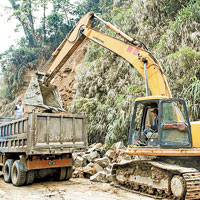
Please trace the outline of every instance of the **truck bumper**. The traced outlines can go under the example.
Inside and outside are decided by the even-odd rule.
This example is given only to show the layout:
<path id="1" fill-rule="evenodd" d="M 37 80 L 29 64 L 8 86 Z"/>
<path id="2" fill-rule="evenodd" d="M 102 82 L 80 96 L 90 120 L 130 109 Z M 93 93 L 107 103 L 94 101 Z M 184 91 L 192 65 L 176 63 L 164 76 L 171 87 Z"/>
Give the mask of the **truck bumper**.
<path id="1" fill-rule="evenodd" d="M 29 161 L 29 159 L 26 163 L 26 166 L 27 170 L 34 170 L 38 169 L 53 168 L 64 167 L 68 167 L 72 166 L 72 158 L 66 158 L 66 159 L 50 160 L 39 160 Z"/>

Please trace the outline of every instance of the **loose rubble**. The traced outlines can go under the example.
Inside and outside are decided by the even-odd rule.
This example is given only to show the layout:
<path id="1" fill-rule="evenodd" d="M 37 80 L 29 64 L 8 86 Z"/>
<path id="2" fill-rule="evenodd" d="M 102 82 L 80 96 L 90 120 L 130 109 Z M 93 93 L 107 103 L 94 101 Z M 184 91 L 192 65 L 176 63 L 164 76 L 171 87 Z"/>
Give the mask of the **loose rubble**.
<path id="1" fill-rule="evenodd" d="M 104 151 L 103 145 L 101 143 L 97 143 L 90 145 L 87 151 L 85 152 L 74 153 L 73 156 L 74 162 L 75 160 L 73 175 L 74 178 L 90 178 L 91 181 L 101 182 L 105 183 L 112 182 L 111 168 L 114 163 L 120 163 L 125 162 L 132 159 L 132 157 L 126 154 L 125 151 L 126 147 L 124 146 L 122 142 L 118 142 L 105 152 Z"/>

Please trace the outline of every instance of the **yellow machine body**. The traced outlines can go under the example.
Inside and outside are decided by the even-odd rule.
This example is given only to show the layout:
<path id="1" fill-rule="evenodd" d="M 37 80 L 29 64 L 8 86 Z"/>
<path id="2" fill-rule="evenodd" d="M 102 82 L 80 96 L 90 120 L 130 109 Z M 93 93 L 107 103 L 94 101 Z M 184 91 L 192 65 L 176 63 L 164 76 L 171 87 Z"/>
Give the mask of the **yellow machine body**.
<path id="1" fill-rule="evenodd" d="M 196 121 L 194 122 L 190 122 L 191 127 L 192 139 L 193 148 L 200 148 L 200 121 Z"/>

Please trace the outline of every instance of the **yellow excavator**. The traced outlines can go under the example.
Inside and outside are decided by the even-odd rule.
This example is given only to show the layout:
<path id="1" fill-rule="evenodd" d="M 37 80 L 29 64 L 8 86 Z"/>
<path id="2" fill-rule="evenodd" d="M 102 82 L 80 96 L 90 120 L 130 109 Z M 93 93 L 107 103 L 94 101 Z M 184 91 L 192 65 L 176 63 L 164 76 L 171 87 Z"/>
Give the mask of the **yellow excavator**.
<path id="1" fill-rule="evenodd" d="M 48 109 L 63 110 L 61 100 L 58 89 L 55 85 L 51 85 L 51 81 L 69 58 L 86 37 L 122 57 L 135 67 L 144 79 L 146 87 L 146 97 L 142 97 L 135 100 L 133 113 L 130 124 L 127 154 L 135 156 L 135 159 L 122 163 L 113 165 L 112 171 L 114 183 L 127 188 L 153 196 L 161 199 L 165 198 L 172 199 L 200 199 L 200 122 L 190 122 L 185 102 L 182 98 L 173 98 L 162 68 L 156 58 L 151 54 L 143 43 L 130 37 L 109 23 L 103 20 L 91 12 L 83 16 L 53 54 L 41 71 L 36 73 L 37 78 L 31 82 L 25 94 L 25 101 L 27 105 L 38 106 Z M 92 22 L 94 17 L 104 23 L 107 27 L 121 36 L 123 40 L 116 39 L 100 32 L 92 28 Z M 152 114 L 157 109 L 157 121 L 155 130 L 148 128 L 147 124 L 152 124 L 154 120 Z"/>

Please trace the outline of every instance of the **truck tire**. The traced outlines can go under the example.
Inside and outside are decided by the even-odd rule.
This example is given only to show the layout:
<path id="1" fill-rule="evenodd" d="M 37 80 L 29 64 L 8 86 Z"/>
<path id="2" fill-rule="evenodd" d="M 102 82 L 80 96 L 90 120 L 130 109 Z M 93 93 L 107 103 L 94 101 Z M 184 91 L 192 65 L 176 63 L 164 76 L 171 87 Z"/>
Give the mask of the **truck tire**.
<path id="1" fill-rule="evenodd" d="M 3 169 L 4 177 L 4 181 L 7 183 L 11 183 L 11 174 L 12 166 L 14 162 L 14 160 L 12 159 L 7 159 L 4 165 Z"/>
<path id="2" fill-rule="evenodd" d="M 21 169 L 20 168 L 20 162 L 21 161 L 17 160 L 13 163 L 11 174 L 11 179 L 14 186 L 20 186 L 24 184 L 26 180 L 26 172 Z"/>
<path id="3" fill-rule="evenodd" d="M 67 172 L 67 168 L 65 167 L 60 167 L 62 168 L 58 168 L 56 172 L 55 174 L 54 172 L 53 180 L 57 181 L 61 181 L 65 180 L 65 179 Z"/>
<path id="4" fill-rule="evenodd" d="M 33 183 L 35 176 L 35 174 L 33 170 L 29 171 L 26 173 L 26 179 L 25 184 L 28 185 Z"/>
<path id="5" fill-rule="evenodd" d="M 67 173 L 65 179 L 65 180 L 69 180 L 72 176 L 73 169 L 71 168 L 73 167 L 67 167 Z"/>

